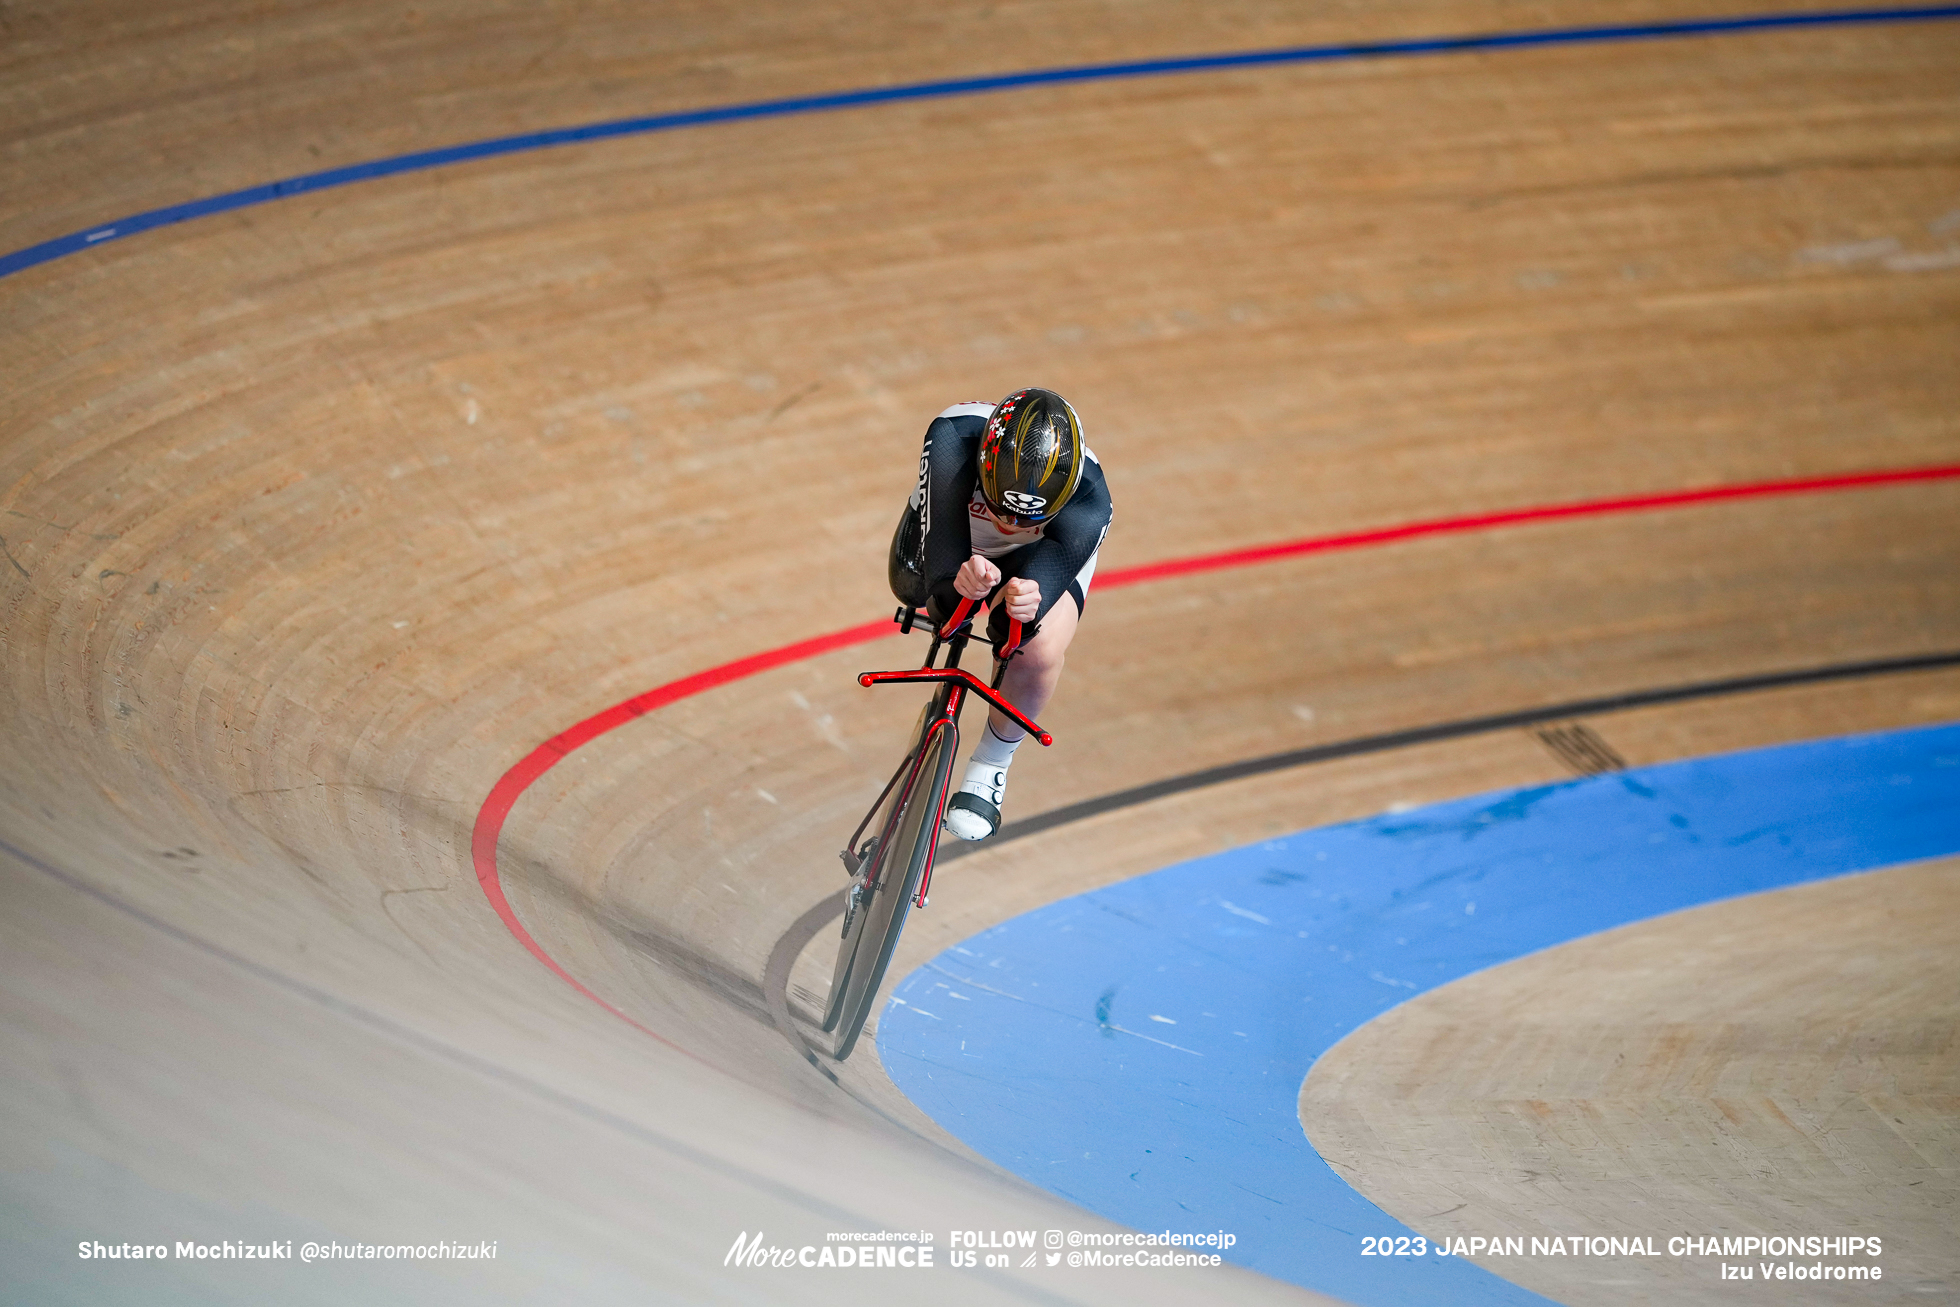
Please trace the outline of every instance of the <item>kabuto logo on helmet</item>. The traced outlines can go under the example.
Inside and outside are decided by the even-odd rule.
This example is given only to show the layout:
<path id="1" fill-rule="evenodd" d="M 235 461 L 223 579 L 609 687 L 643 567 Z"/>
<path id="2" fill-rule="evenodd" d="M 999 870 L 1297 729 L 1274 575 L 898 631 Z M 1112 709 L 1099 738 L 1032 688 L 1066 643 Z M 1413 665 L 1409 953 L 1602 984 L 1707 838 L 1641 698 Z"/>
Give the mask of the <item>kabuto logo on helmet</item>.
<path id="1" fill-rule="evenodd" d="M 997 515 L 1016 518 L 1030 525 L 1048 520 L 1067 503 L 1079 480 L 1083 456 L 1081 432 L 1075 413 L 1063 398 L 1051 391 L 1032 388 L 1014 392 L 996 406 L 983 429 L 978 452 L 979 489 L 986 503 Z"/>

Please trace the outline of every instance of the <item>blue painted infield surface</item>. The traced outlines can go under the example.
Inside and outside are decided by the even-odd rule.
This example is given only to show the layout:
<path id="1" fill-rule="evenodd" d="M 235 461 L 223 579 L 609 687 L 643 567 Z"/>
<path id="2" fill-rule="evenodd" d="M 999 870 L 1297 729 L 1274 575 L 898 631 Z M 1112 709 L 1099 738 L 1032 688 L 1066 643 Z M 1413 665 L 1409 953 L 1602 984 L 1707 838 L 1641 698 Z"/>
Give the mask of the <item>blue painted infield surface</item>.
<path id="1" fill-rule="evenodd" d="M 101 244 L 194 219 L 356 182 L 565 145 L 729 122 L 1012 90 L 1028 87 L 1329 61 L 1702 36 L 1771 30 L 1960 19 L 1960 5 L 1712 17 L 1646 24 L 1602 26 L 1424 38 L 1385 42 L 1296 47 L 1043 69 L 717 106 L 543 130 L 360 162 L 135 214 L 0 256 L 0 278 Z"/>
<path id="2" fill-rule="evenodd" d="M 1231 1261 L 1362 1304 L 1514 1304 L 1546 1301 L 1457 1257 L 1361 1257 L 1361 1236 L 1413 1234 L 1350 1187 L 1312 1150 L 1296 1117 L 1299 1087 L 1316 1057 L 1377 1014 L 1435 986 L 1563 942 L 1698 904 L 1960 851 L 1960 723 L 1745 752 L 1482 796 L 1315 830 L 1175 866 L 1021 915 L 946 952 L 899 983 L 879 1025 L 879 1054 L 894 1082 L 933 1118 L 985 1156 L 1047 1189 L 1140 1231 L 1235 1232 Z"/>

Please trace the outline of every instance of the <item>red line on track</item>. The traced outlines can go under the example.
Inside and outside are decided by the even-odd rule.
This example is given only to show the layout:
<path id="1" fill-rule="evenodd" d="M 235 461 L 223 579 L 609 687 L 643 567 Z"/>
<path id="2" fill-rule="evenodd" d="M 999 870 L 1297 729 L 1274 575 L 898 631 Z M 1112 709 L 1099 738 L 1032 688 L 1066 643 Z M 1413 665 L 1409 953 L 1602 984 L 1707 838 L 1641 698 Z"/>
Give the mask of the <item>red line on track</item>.
<path id="1" fill-rule="evenodd" d="M 503 892 L 497 862 L 497 843 L 512 808 L 525 791 L 559 761 L 586 743 L 650 712 L 699 693 L 782 666 L 899 633 L 894 623 L 882 620 L 840 630 L 727 663 L 654 688 L 590 716 L 538 746 L 507 771 L 493 787 L 479 811 L 472 834 L 472 858 L 479 882 L 492 908 L 522 946 L 575 990 L 652 1038 L 707 1066 L 715 1065 L 627 1015 L 576 980 L 543 949 L 518 918 Z M 1430 520 L 1145 564 L 1098 574 L 1095 588 L 1106 589 L 1299 556 L 1549 520 L 1602 516 L 1715 502 L 1945 480 L 1960 478 L 1960 463 L 1771 481 L 1552 505 Z"/>
<path id="2" fill-rule="evenodd" d="M 824 635 L 726 664 L 659 686 L 588 717 L 534 749 L 502 776 L 481 806 L 472 832 L 472 857 L 477 877 L 489 903 L 513 936 L 540 962 L 582 994 L 642 1032 L 705 1065 L 713 1065 L 687 1049 L 643 1025 L 588 989 L 546 952 L 517 917 L 503 891 L 497 863 L 497 845 L 506 820 L 520 796 L 548 770 L 578 747 L 651 711 L 715 687 L 777 667 L 894 633 L 897 628 L 882 620 Z"/>
<path id="3" fill-rule="evenodd" d="M 1568 518 L 1598 516 L 1722 501 L 1960 478 L 1960 465 L 1935 466 L 1753 483 L 1528 508 L 1430 520 L 1377 529 L 1305 539 L 1131 567 L 1097 575 L 1093 587 L 1101 589 L 1247 565 L 1301 555 L 1382 544 L 1429 536 L 1459 533 L 1517 524 Z"/>

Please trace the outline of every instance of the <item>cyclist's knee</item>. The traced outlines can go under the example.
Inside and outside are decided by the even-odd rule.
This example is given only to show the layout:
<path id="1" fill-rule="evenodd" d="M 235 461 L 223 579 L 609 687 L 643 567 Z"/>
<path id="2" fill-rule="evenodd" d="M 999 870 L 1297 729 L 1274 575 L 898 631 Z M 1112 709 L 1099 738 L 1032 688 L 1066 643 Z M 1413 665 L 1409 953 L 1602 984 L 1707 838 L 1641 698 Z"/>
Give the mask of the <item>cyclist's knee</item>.
<path id="1" fill-rule="evenodd" d="M 1064 662 L 1068 645 L 1074 631 L 1064 623 L 1044 622 L 1031 637 L 1024 638 L 1021 657 L 1032 671 L 1049 672 L 1059 671 Z"/>
<path id="2" fill-rule="evenodd" d="M 1065 662 L 1065 655 L 1061 650 L 1049 647 L 1028 647 L 1022 656 L 1030 673 L 1046 678 L 1058 675 Z"/>

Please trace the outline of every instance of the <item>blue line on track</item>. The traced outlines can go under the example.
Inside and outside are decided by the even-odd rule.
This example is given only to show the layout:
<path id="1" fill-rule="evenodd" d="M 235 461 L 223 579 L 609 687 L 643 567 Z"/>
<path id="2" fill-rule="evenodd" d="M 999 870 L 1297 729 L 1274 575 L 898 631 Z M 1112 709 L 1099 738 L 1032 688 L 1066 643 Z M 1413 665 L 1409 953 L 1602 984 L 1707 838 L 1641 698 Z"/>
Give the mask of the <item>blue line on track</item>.
<path id="1" fill-rule="evenodd" d="M 1756 750 L 1467 799 L 1293 835 L 1166 869 L 1039 908 L 962 942 L 901 981 L 880 1020 L 877 1045 L 885 1072 L 926 1113 L 977 1151 L 1027 1180 L 1138 1231 L 1233 1232 L 1233 1262 L 1367 1307 L 1537 1305 L 1547 1301 L 1456 1257 L 1361 1257 L 1361 1236 L 1415 1234 L 1352 1189 L 1312 1148 L 1296 1116 L 1299 1087 L 1316 1058 L 1376 1015 L 1437 986 L 1565 941 L 1713 901 L 1960 851 L 1960 723 Z M 1666 1236 L 1680 1231 L 1652 1228 L 1539 1232 Z"/>
<path id="2" fill-rule="evenodd" d="M 185 221 L 368 180 L 553 147 L 728 122 L 987 93 L 1031 87 L 1278 65 L 1839 26 L 1960 19 L 1960 6 L 1946 6 L 1724 17 L 1649 24 L 1583 27 L 1353 44 L 1311 46 L 1046 69 L 971 78 L 942 80 L 704 108 L 527 133 L 352 164 L 132 215 L 0 256 L 0 278 L 105 243 Z"/>

